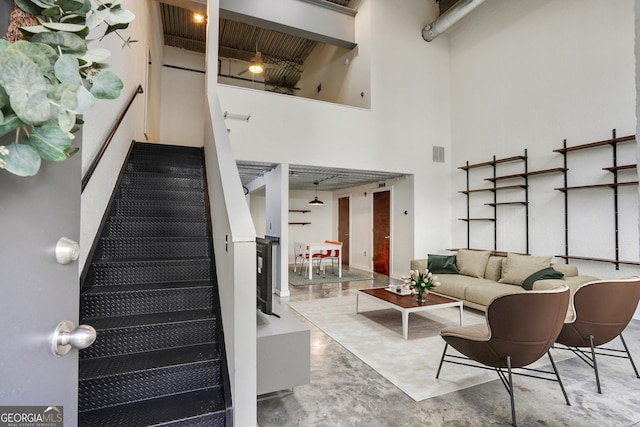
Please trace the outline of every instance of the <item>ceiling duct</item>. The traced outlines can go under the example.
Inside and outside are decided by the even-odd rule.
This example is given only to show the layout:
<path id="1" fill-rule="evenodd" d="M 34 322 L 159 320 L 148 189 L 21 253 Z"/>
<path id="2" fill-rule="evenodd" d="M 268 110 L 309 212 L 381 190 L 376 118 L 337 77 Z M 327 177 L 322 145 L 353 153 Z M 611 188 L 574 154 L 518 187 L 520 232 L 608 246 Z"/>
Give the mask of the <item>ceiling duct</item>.
<path id="1" fill-rule="evenodd" d="M 424 27 L 422 31 L 422 36 L 425 41 L 430 42 L 434 40 L 439 35 L 448 29 L 483 3 L 486 0 L 460 0 L 459 2 L 449 8 L 430 24 Z"/>

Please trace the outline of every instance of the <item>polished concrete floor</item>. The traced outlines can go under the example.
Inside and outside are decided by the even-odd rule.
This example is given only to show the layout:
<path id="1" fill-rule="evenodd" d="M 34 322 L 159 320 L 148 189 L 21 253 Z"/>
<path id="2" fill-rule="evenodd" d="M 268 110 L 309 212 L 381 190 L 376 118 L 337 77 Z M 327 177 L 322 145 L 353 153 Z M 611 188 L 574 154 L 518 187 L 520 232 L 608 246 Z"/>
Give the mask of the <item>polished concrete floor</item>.
<path id="1" fill-rule="evenodd" d="M 509 397 L 502 383 L 498 380 L 430 399 L 416 402 L 311 323 L 291 310 L 311 330 L 311 384 L 294 387 L 293 392 L 273 395 L 258 402 L 258 423 L 260 427 L 279 426 L 505 426 L 511 423 Z M 567 407 L 557 383 L 518 376 L 514 378 L 517 421 L 519 426 L 617 426 L 640 426 L 640 379 L 636 379 L 628 360 L 600 357 L 601 378 L 603 394 L 596 393 L 593 372 L 583 361 L 574 358 L 557 363 L 572 405 Z M 373 280 L 348 282 L 344 283 L 290 287 L 291 297 L 275 299 L 285 308 L 287 301 L 307 300 L 353 295 L 358 289 L 385 286 L 395 280 L 377 274 Z M 624 334 L 631 351 L 640 366 L 640 321 L 633 319 Z M 446 369 L 472 369 L 446 364 Z M 440 354 L 425 354 L 425 357 L 440 358 Z"/>

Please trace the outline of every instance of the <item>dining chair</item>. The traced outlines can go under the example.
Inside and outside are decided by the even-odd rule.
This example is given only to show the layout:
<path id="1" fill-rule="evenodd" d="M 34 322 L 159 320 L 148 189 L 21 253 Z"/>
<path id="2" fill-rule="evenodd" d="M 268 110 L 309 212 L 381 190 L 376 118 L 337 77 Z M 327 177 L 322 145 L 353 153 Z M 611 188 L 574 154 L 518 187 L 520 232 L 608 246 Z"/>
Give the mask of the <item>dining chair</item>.
<path id="1" fill-rule="evenodd" d="M 321 256 L 322 260 L 322 267 L 323 273 L 325 270 L 325 264 L 327 261 L 331 261 L 332 273 L 335 273 L 334 266 L 334 261 L 340 261 L 340 251 L 341 253 L 343 243 L 338 241 L 325 240 L 325 243 L 337 245 L 340 245 L 338 249 L 329 250 Z"/>

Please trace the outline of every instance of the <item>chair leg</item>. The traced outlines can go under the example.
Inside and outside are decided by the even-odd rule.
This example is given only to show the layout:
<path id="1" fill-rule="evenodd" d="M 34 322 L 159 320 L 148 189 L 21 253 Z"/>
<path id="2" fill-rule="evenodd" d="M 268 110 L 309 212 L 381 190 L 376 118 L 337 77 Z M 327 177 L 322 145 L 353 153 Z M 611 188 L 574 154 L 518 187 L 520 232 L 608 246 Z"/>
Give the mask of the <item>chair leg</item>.
<path id="1" fill-rule="evenodd" d="M 600 381 L 599 377 L 599 373 L 597 365 L 596 356 L 595 350 L 593 342 L 593 335 L 589 335 L 588 337 L 590 344 L 591 352 L 592 356 L 593 366 L 595 373 L 596 380 L 597 386 L 597 392 L 602 395 Z"/>
<path id="2" fill-rule="evenodd" d="M 508 389 L 510 396 L 511 409 L 512 421 L 512 426 L 516 427 L 516 417 L 515 412 L 514 395 L 514 391 L 512 378 L 511 363 L 511 356 L 506 356 L 507 367 L 508 371 Z"/>
<path id="3" fill-rule="evenodd" d="M 566 403 L 568 406 L 572 406 L 571 405 L 564 387 L 558 372 L 557 368 L 549 350 L 548 349 L 547 353 L 556 376 L 558 382 L 565 398 Z"/>
<path id="4" fill-rule="evenodd" d="M 637 378 L 640 378 L 640 376 L 637 369 L 633 359 L 629 351 L 625 341 L 621 333 L 619 336 L 622 342 L 624 348 L 626 352 Z"/>
<path id="5" fill-rule="evenodd" d="M 443 351 L 441 360 L 437 371 L 436 378 L 438 380 L 441 370 L 444 360 L 446 353 L 446 351 L 448 347 L 448 343 L 445 343 L 445 346 Z"/>

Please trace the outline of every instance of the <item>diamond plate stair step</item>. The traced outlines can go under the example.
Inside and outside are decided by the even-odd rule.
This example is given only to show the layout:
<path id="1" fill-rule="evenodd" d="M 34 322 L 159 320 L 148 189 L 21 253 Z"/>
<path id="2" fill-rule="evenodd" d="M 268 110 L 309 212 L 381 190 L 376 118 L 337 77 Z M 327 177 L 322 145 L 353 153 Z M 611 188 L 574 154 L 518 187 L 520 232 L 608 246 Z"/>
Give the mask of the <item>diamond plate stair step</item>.
<path id="1" fill-rule="evenodd" d="M 213 287 L 211 282 L 179 282 L 173 283 L 115 286 L 102 286 L 83 289 L 80 299 L 80 312 L 82 317 L 96 318 L 105 317 L 126 316 L 144 314 L 173 312 L 200 309 L 211 309 L 213 300 Z"/>
<path id="2" fill-rule="evenodd" d="M 158 161 L 151 161 L 155 159 L 147 159 L 150 161 L 146 161 L 139 158 L 135 159 L 130 159 L 125 168 L 126 172 L 147 172 L 157 174 L 164 174 L 186 176 L 203 177 L 203 170 L 201 164 L 184 164 L 186 163 L 177 164 L 171 158 L 164 162 Z"/>
<path id="3" fill-rule="evenodd" d="M 79 425 L 83 427 L 141 426 L 201 427 L 225 427 L 225 413 L 223 393 L 221 387 L 216 387 L 209 389 L 162 398 L 154 400 L 117 406 L 106 409 L 83 412 L 79 413 Z"/>
<path id="4" fill-rule="evenodd" d="M 187 364 L 167 366 L 95 379 L 80 381 L 79 386 L 79 395 L 78 410 L 98 409 L 128 403 L 152 399 L 204 389 L 220 384 L 220 361 L 206 360 Z"/>
<path id="5" fill-rule="evenodd" d="M 190 311 L 103 318 L 82 318 L 81 322 L 93 326 L 97 332 L 96 342 L 89 347 L 79 352 L 80 359 L 87 359 L 148 352 L 217 342 L 216 337 L 216 320 L 211 310 L 190 310 Z"/>
<path id="6" fill-rule="evenodd" d="M 177 155 L 168 153 L 155 153 L 147 151 L 134 151 L 129 158 L 128 162 L 136 165 L 153 164 L 158 164 L 165 165 L 170 164 L 174 166 L 185 167 L 202 167 L 203 163 L 203 157 L 186 154 L 181 154 Z"/>
<path id="7" fill-rule="evenodd" d="M 211 262 L 209 258 L 192 258 L 194 259 L 171 260 L 104 260 L 92 262 L 85 281 L 85 286 L 114 286 L 131 284 L 160 283 L 187 281 L 202 281 L 211 279 Z"/>
<path id="8" fill-rule="evenodd" d="M 193 258 L 194 257 L 210 257 L 210 246 L 208 237 L 195 237 L 189 238 L 175 237 L 103 237 L 99 239 L 94 256 L 94 260 L 107 259 L 122 259 L 129 258 L 140 259 L 144 258 L 165 259 Z"/>
<path id="9" fill-rule="evenodd" d="M 129 217 L 159 217 L 190 218 L 206 220 L 206 211 L 204 203 L 193 203 L 187 202 L 136 200 L 127 199 L 123 200 L 115 200 L 111 209 L 110 215 L 114 216 Z"/>
<path id="10" fill-rule="evenodd" d="M 203 203 L 205 200 L 205 192 L 201 189 L 193 189 L 183 188 L 179 190 L 155 189 L 131 187 L 132 186 L 126 187 L 119 187 L 115 197 L 119 199 L 150 200 L 164 200 L 173 201 L 198 202 Z"/>
<path id="11" fill-rule="evenodd" d="M 79 377 L 80 381 L 89 380 L 117 375 L 121 375 L 130 372 L 135 372 L 175 365 L 179 365 L 210 360 L 219 360 L 219 353 L 217 347 L 211 343 L 179 348 L 120 356 L 109 358 L 85 359 L 81 360 L 79 364 Z"/>
<path id="12" fill-rule="evenodd" d="M 150 154 L 159 155 L 166 154 L 172 156 L 184 156 L 201 157 L 203 152 L 201 147 L 178 146 L 154 143 L 137 142 L 133 145 L 132 154 Z"/>
<path id="13" fill-rule="evenodd" d="M 128 218 L 110 217 L 107 221 L 102 236 L 105 237 L 201 237 L 207 236 L 208 230 L 207 222 L 203 220 L 188 220 L 168 218 Z"/>
<path id="14" fill-rule="evenodd" d="M 171 175 L 159 174 L 148 172 L 133 172 L 129 171 L 124 173 L 120 182 L 120 186 L 130 186 L 154 189 L 180 189 L 185 188 L 200 189 L 204 188 L 203 178 L 186 175 Z"/>

